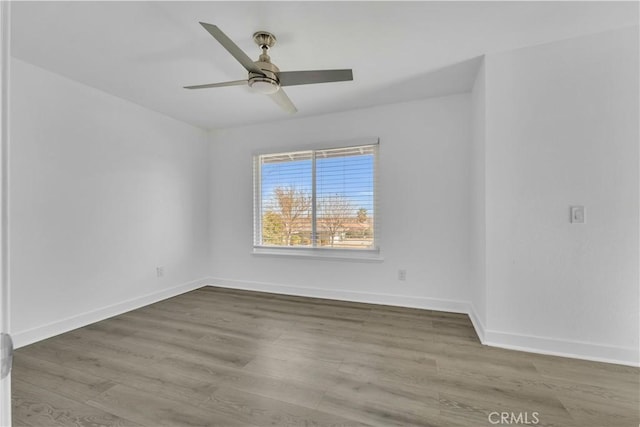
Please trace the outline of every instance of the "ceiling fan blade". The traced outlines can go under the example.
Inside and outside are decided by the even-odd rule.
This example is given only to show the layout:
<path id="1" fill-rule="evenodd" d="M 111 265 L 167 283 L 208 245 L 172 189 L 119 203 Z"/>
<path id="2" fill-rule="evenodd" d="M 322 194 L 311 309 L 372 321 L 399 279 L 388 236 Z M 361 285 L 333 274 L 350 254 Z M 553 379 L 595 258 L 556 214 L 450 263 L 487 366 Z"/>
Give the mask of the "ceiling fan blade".
<path id="1" fill-rule="evenodd" d="M 277 103 L 282 109 L 291 114 L 297 112 L 297 108 L 295 106 L 286 94 L 283 89 L 279 89 L 278 91 L 268 96 Z"/>
<path id="2" fill-rule="evenodd" d="M 201 25 L 244 67 L 247 71 L 259 74 L 264 76 L 264 72 L 258 67 L 254 63 L 243 51 L 216 26 L 211 24 L 200 22 Z"/>
<path id="3" fill-rule="evenodd" d="M 297 85 L 321 83 L 345 81 L 349 81 L 353 80 L 353 74 L 351 69 L 341 69 L 339 70 L 321 70 L 299 71 L 291 71 L 279 72 L 278 76 L 281 86 L 292 86 Z"/>
<path id="4" fill-rule="evenodd" d="M 198 85 L 186 86 L 183 88 L 188 89 L 193 89 L 212 88 L 217 87 L 236 86 L 243 85 L 247 84 L 247 80 L 237 80 L 235 81 L 231 81 L 218 83 L 206 84 Z"/>

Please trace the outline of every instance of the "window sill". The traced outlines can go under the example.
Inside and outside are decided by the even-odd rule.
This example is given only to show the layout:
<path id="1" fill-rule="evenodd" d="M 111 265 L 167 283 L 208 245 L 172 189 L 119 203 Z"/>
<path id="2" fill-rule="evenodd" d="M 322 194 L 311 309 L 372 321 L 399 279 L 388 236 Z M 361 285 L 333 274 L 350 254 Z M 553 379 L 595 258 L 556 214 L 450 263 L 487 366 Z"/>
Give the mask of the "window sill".
<path id="1" fill-rule="evenodd" d="M 383 262 L 384 258 L 381 255 L 379 250 L 347 250 L 333 249 L 289 248 L 254 247 L 251 255 L 260 256 L 287 257 L 294 258 L 312 259 L 336 261 L 365 262 Z"/>

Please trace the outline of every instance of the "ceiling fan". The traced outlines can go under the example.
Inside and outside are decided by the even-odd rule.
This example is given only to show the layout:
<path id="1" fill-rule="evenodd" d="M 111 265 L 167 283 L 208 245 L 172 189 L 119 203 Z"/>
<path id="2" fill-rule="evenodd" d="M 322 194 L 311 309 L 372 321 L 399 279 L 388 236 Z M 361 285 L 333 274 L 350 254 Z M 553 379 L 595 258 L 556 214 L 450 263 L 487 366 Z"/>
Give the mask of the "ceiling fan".
<path id="1" fill-rule="evenodd" d="M 295 113 L 297 109 L 281 87 L 288 86 L 353 80 L 352 69 L 294 71 L 280 71 L 276 65 L 272 63 L 267 52 L 276 42 L 275 36 L 269 32 L 261 31 L 254 33 L 253 38 L 257 45 L 263 50 L 257 61 L 253 61 L 230 39 L 216 26 L 211 24 L 200 22 L 203 27 L 248 71 L 248 79 L 217 83 L 188 86 L 183 87 L 187 89 L 198 89 L 231 86 L 247 85 L 256 91 L 260 93 L 269 95 L 282 109 L 290 113 Z"/>

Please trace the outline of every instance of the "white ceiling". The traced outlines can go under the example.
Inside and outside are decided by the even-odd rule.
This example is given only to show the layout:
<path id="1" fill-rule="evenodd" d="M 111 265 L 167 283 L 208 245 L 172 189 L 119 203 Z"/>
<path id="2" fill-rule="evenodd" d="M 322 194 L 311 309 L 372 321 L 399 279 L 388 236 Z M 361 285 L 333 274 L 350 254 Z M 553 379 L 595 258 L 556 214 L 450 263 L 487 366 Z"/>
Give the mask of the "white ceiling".
<path id="1" fill-rule="evenodd" d="M 298 108 L 297 117 L 467 91 L 471 86 L 480 55 L 626 26 L 638 24 L 638 2 L 233 2 L 150 2 L 14 2 L 12 9 L 12 54 L 17 58 L 186 122 L 208 129 L 290 118 L 267 97 L 253 93 L 246 87 L 230 87 L 189 91 L 181 88 L 185 85 L 244 79 L 247 72 L 197 22 L 202 21 L 217 25 L 254 60 L 260 52 L 251 37 L 256 30 L 266 30 L 275 34 L 279 41 L 270 52 L 272 60 L 282 70 L 352 68 L 355 81 L 290 87 L 285 90 Z"/>

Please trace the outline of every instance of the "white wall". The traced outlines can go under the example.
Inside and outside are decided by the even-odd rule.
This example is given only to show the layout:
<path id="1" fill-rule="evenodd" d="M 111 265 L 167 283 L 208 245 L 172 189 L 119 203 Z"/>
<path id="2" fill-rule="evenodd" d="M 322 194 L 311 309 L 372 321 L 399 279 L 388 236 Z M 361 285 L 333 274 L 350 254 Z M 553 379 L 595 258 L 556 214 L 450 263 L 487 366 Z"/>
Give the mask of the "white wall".
<path id="1" fill-rule="evenodd" d="M 470 169 L 471 187 L 471 205 L 469 219 L 471 223 L 470 262 L 470 290 L 469 297 L 471 305 L 470 315 L 481 338 L 486 324 L 486 253 L 485 176 L 486 172 L 485 168 L 486 108 L 486 77 L 484 58 L 478 70 L 471 94 L 472 110 L 471 161 Z"/>
<path id="2" fill-rule="evenodd" d="M 604 359 L 638 363 L 639 293 L 639 223 L 638 27 L 551 43 L 486 57 L 486 208 L 487 342 Z M 586 225 L 569 224 L 569 205 L 586 205 Z"/>
<path id="3" fill-rule="evenodd" d="M 212 270 L 215 283 L 246 288 L 347 299 L 466 311 L 469 273 L 469 189 L 470 96 L 465 94 L 314 117 L 219 131 L 214 134 L 211 156 L 211 226 Z M 380 136 L 379 163 L 379 194 L 382 205 L 376 215 L 382 224 L 380 237 L 383 262 L 377 263 L 273 257 L 252 254 L 252 152 L 267 148 L 282 150 L 370 136 Z M 399 281 L 397 275 L 400 268 L 407 269 L 407 282 Z"/>
<path id="4" fill-rule="evenodd" d="M 178 292 L 193 286 L 190 282 L 208 276 L 208 135 L 203 131 L 13 58 L 11 78 L 10 233 L 12 328 L 18 346 Z M 165 266 L 165 277 L 156 278 L 156 266 Z"/>

